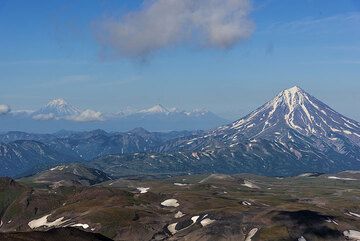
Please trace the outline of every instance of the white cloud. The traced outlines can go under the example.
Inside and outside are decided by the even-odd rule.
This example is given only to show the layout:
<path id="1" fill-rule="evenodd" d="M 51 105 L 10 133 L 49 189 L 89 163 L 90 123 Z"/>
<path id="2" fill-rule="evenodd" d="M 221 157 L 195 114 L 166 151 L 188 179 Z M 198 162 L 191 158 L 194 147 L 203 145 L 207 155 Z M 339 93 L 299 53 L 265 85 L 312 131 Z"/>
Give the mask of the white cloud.
<path id="1" fill-rule="evenodd" d="M 103 116 L 101 112 L 99 112 L 92 110 L 88 109 L 83 111 L 78 115 L 76 116 L 72 116 L 70 119 L 74 121 L 82 122 L 99 121 L 104 121 Z"/>
<path id="2" fill-rule="evenodd" d="M 9 105 L 1 104 L 0 105 L 0 115 L 4 115 L 9 113 L 11 110 L 10 106 Z"/>
<path id="3" fill-rule="evenodd" d="M 104 120 L 102 112 L 98 112 L 90 109 L 87 109 L 79 113 L 78 115 L 61 116 L 57 116 L 53 113 L 45 114 L 38 114 L 31 117 L 35 120 L 47 121 L 50 120 L 64 120 L 80 122 L 102 121 Z"/>
<path id="4" fill-rule="evenodd" d="M 107 19 L 97 24 L 97 37 L 100 43 L 113 52 L 122 56 L 129 57 L 144 57 L 160 49 L 179 44 L 189 44 L 195 46 L 207 48 L 218 48 L 223 49 L 232 47 L 240 41 L 249 37 L 254 29 L 254 24 L 249 18 L 249 14 L 251 10 L 250 0 L 151 0 L 146 2 L 140 10 L 128 13 L 119 20 L 113 19 Z"/>
<path id="5" fill-rule="evenodd" d="M 42 120 L 40 121 L 52 120 L 56 119 L 56 116 L 52 113 L 48 113 L 50 114 L 38 114 L 33 116 L 32 118 L 35 120 Z"/>

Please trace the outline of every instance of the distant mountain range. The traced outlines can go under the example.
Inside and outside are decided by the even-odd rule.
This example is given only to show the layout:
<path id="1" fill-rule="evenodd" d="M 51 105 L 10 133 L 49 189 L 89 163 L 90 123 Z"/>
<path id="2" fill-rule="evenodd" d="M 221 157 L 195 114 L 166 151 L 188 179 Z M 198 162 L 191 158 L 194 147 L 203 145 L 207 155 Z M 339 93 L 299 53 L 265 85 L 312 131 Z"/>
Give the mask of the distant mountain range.
<path id="1" fill-rule="evenodd" d="M 54 99 L 38 110 L 34 111 L 11 111 L 0 116 L 1 131 L 22 131 L 40 133 L 49 133 L 58 131 L 62 129 L 77 131 L 81 131 L 97 129 L 102 129 L 110 131 L 124 131 L 140 127 L 146 128 L 147 130 L 154 131 L 191 130 L 203 130 L 213 128 L 227 122 L 226 120 L 209 111 L 205 110 L 182 111 L 175 108 L 169 109 L 159 104 L 147 109 L 137 110 L 128 110 L 115 113 L 103 113 L 89 109 L 83 110 L 68 103 L 63 99 Z"/>
<path id="2" fill-rule="evenodd" d="M 100 130 L 81 132 L 71 132 L 63 131 L 50 135 L 32 134 L 17 132 L 10 132 L 0 136 L 0 140 L 5 143 L 0 151 L 0 163 L 7 167 L 0 175 L 20 175 L 26 171 L 37 170 L 41 167 L 78 160 L 92 167 L 105 171 L 108 175 L 119 176 L 142 174 L 158 174 L 213 173 L 217 172 L 226 173 L 233 173 L 244 172 L 268 175 L 294 175 L 305 172 L 334 172 L 353 169 L 360 169 L 360 124 L 338 113 L 297 86 L 278 93 L 276 97 L 248 115 L 230 124 L 221 126 L 209 131 L 192 131 L 161 133 L 155 132 L 149 132 L 142 128 L 138 128 L 128 132 L 107 132 Z M 144 118 L 149 115 L 155 120 L 160 116 L 187 115 L 183 112 L 171 111 L 159 105 L 153 108 L 140 111 L 122 118 L 133 120 Z M 27 148 L 23 148 L 24 140 Z"/>

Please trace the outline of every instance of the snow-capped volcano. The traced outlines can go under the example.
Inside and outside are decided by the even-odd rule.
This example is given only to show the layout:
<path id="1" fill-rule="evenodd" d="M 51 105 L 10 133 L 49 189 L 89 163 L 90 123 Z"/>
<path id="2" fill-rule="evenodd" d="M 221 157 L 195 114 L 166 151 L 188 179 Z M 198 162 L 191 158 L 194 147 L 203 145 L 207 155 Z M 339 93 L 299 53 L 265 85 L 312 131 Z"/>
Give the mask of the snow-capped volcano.
<path id="1" fill-rule="evenodd" d="M 156 114 L 161 113 L 165 114 L 168 113 L 172 112 L 160 104 L 158 104 L 154 106 L 147 109 L 140 110 L 139 113 Z"/>
<path id="2" fill-rule="evenodd" d="M 228 125 L 223 126 L 193 138 L 168 144 L 165 148 L 172 151 L 186 151 L 199 152 L 198 155 L 224 151 L 225 155 L 215 157 L 221 159 L 231 159 L 235 162 L 243 162 L 244 167 L 251 166 L 265 173 L 294 173 L 302 171 L 311 171 L 326 172 L 356 168 L 360 168 L 360 124 L 338 113 L 322 102 L 296 86 L 280 92 L 276 97 L 246 116 Z M 280 170 L 270 170 L 275 167 Z M 292 165 L 297 166 L 291 169 Z"/>
<path id="3" fill-rule="evenodd" d="M 61 118 L 75 116 L 79 115 L 82 111 L 76 107 L 69 104 L 63 99 L 59 98 L 60 99 L 54 99 L 50 101 L 43 107 L 33 113 L 33 117 L 36 119 L 48 119 Z"/>
<path id="4" fill-rule="evenodd" d="M 232 129 L 248 138 L 263 138 L 269 136 L 281 136 L 290 129 L 308 137 L 313 136 L 320 138 L 328 143 L 334 143 L 338 141 L 340 137 L 344 137 L 355 144 L 360 145 L 360 124 L 338 113 L 322 102 L 296 86 L 279 93 L 276 97 L 245 117 L 227 126 L 219 129 L 221 130 Z"/>

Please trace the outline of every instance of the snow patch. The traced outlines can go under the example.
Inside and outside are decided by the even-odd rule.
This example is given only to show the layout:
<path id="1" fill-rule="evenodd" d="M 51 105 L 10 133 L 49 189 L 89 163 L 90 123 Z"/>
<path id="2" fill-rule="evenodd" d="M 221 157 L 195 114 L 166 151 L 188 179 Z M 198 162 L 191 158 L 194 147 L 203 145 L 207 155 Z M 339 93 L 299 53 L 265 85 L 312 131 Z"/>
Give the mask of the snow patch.
<path id="1" fill-rule="evenodd" d="M 348 178 L 344 178 L 333 176 L 329 176 L 328 179 L 339 180 L 346 180 L 351 181 L 355 181 L 358 179 Z"/>
<path id="2" fill-rule="evenodd" d="M 249 181 L 245 180 L 244 179 L 244 184 L 241 185 L 243 186 L 254 189 L 260 189 L 258 186 Z"/>
<path id="3" fill-rule="evenodd" d="M 347 230 L 343 232 L 344 236 L 345 236 L 350 239 L 355 240 L 360 240 L 360 232 L 355 230 Z"/>
<path id="4" fill-rule="evenodd" d="M 138 187 L 137 190 L 140 191 L 141 194 L 147 193 L 150 188 L 148 187 Z"/>
<path id="5" fill-rule="evenodd" d="M 168 207 L 178 207 L 180 205 L 176 199 L 168 199 L 164 201 L 160 204 L 163 206 Z"/>
<path id="6" fill-rule="evenodd" d="M 338 223 L 334 220 L 330 218 L 326 219 L 328 220 L 324 220 L 329 223 L 335 223 L 333 224 L 338 225 Z"/>
<path id="7" fill-rule="evenodd" d="M 175 223 L 168 225 L 167 228 L 169 232 L 173 235 L 177 233 L 176 227 L 177 223 Z"/>
<path id="8" fill-rule="evenodd" d="M 258 229 L 259 228 L 254 228 L 251 230 L 250 231 L 247 236 L 245 240 L 246 241 L 252 241 L 252 237 L 257 233 Z"/>
<path id="9" fill-rule="evenodd" d="M 50 171 L 55 171 L 56 170 L 61 171 L 65 169 L 66 168 L 68 167 L 64 165 L 60 165 L 62 166 L 57 166 L 53 168 L 50 169 Z"/>
<path id="10" fill-rule="evenodd" d="M 359 214 L 352 212 L 348 211 L 350 212 L 348 212 L 345 214 L 351 216 L 355 217 L 360 218 L 360 214 Z"/>
<path id="11" fill-rule="evenodd" d="M 343 130 L 344 133 L 347 134 L 351 135 L 352 133 L 352 132 L 347 130 Z"/>
<path id="12" fill-rule="evenodd" d="M 196 223 L 196 222 L 200 216 L 194 216 L 190 219 L 194 222 L 192 223 Z"/>
<path id="13" fill-rule="evenodd" d="M 51 214 L 49 214 L 37 219 L 35 219 L 29 222 L 28 225 L 31 229 L 33 229 L 38 228 L 43 226 L 50 227 L 56 227 L 61 225 L 70 220 L 64 220 L 63 221 L 64 217 L 61 217 L 51 222 L 48 222 L 47 219 Z"/>
<path id="14" fill-rule="evenodd" d="M 179 211 L 173 216 L 176 218 L 180 218 L 186 215 L 184 214 L 180 211 Z"/>
<path id="15" fill-rule="evenodd" d="M 83 227 L 81 228 L 85 229 L 89 228 L 89 225 L 87 224 L 79 224 L 81 223 L 77 224 L 71 225 L 71 227 Z"/>
<path id="16" fill-rule="evenodd" d="M 207 226 L 215 222 L 216 221 L 209 218 L 206 218 L 204 219 L 199 223 L 204 227 Z"/>

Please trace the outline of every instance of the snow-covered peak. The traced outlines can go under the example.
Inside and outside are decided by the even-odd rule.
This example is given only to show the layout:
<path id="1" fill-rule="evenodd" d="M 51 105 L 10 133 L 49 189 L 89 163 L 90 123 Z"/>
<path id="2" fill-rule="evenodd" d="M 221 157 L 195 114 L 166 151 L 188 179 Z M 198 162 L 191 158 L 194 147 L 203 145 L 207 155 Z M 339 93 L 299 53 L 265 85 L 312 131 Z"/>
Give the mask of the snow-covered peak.
<path id="1" fill-rule="evenodd" d="M 291 88 L 281 91 L 276 97 L 248 115 L 227 127 L 236 130 L 236 132 L 249 137 L 271 136 L 275 133 L 280 133 L 284 134 L 284 130 L 291 129 L 303 135 L 310 136 L 316 136 L 330 143 L 337 144 L 339 138 L 345 137 L 347 139 L 360 146 L 360 124 L 338 113 L 322 102 L 296 86 Z M 225 128 L 219 128 L 220 131 Z"/>
<path id="2" fill-rule="evenodd" d="M 284 93 L 293 95 L 297 94 L 301 94 L 305 93 L 305 91 L 301 89 L 301 88 L 297 86 L 294 86 L 288 89 L 283 90 L 282 92 L 284 92 Z"/>
<path id="3" fill-rule="evenodd" d="M 81 110 L 76 107 L 69 104 L 64 100 L 64 99 L 60 98 L 58 99 L 54 99 L 49 101 L 45 106 L 34 112 L 34 116 L 39 117 L 37 118 L 50 117 L 51 115 L 51 119 L 55 118 L 59 118 L 78 115 L 81 113 Z"/>
<path id="4" fill-rule="evenodd" d="M 304 101 L 304 100 L 308 94 L 302 89 L 300 87 L 296 86 L 295 86 L 288 89 L 286 89 L 280 92 L 275 98 L 268 102 L 268 103 L 279 102 L 284 102 L 288 104 L 289 106 L 291 105 L 295 105 L 299 104 Z"/>
<path id="5" fill-rule="evenodd" d="M 273 100 L 272 103 L 275 102 L 278 104 L 281 102 L 286 104 L 288 108 L 293 109 L 300 105 L 302 105 L 309 97 L 307 93 L 300 88 L 296 86 L 293 87 L 285 90 L 284 90 L 277 95 Z"/>
<path id="6" fill-rule="evenodd" d="M 166 108 L 160 104 L 158 104 L 148 109 L 145 109 L 138 112 L 142 113 L 169 113 L 170 111 Z"/>
<path id="7" fill-rule="evenodd" d="M 60 107 L 64 107 L 68 105 L 68 104 L 64 99 L 60 98 L 56 99 L 54 99 L 49 101 L 46 106 L 47 106 L 51 107 L 49 106 L 56 107 L 54 106 Z"/>

